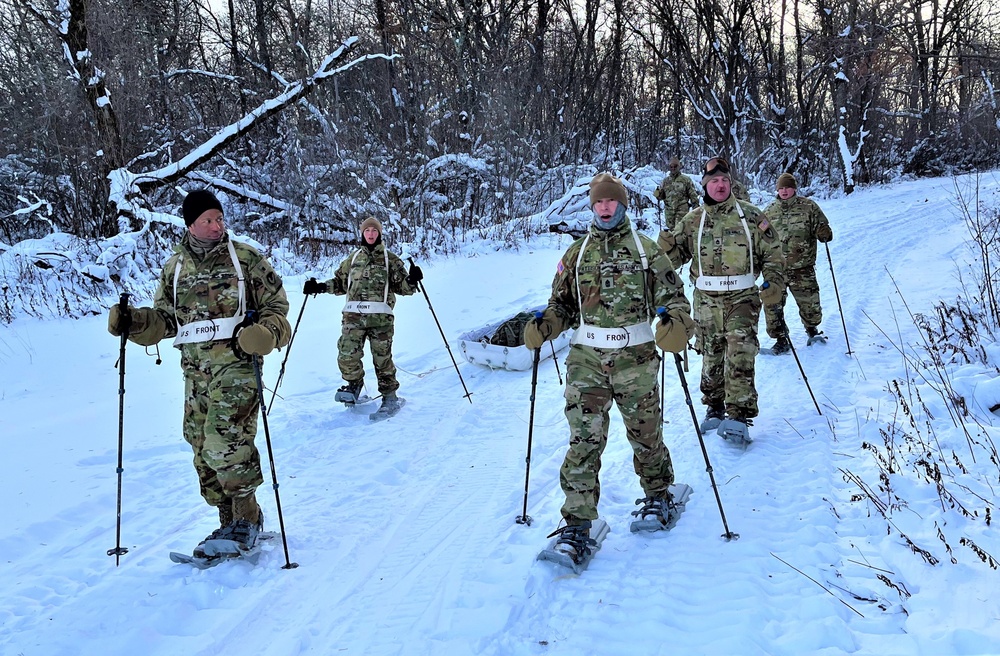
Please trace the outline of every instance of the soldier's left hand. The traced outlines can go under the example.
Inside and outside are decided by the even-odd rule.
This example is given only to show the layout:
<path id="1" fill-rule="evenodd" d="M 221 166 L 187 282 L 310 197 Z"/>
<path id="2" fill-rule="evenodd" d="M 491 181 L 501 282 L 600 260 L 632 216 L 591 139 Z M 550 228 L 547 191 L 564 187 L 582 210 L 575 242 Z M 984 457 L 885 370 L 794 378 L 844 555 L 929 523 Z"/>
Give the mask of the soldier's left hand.
<path id="1" fill-rule="evenodd" d="M 270 329 L 263 325 L 258 323 L 249 326 L 241 330 L 237 337 L 239 347 L 247 354 L 263 356 L 269 354 L 276 346 L 276 338 Z"/>
<path id="2" fill-rule="evenodd" d="M 407 283 L 411 286 L 414 286 L 421 281 L 422 281 L 424 276 L 420 267 L 414 264 L 411 264 L 406 278 Z"/>
<path id="3" fill-rule="evenodd" d="M 694 334 L 694 323 L 689 314 L 679 310 L 672 310 L 667 315 L 668 321 L 661 320 L 657 323 L 655 331 L 655 343 L 662 350 L 666 352 L 681 353 L 687 345 L 688 341 Z"/>
<path id="4" fill-rule="evenodd" d="M 824 243 L 832 241 L 833 237 L 832 229 L 829 224 L 820 224 L 816 229 L 815 233 L 818 241 Z"/>

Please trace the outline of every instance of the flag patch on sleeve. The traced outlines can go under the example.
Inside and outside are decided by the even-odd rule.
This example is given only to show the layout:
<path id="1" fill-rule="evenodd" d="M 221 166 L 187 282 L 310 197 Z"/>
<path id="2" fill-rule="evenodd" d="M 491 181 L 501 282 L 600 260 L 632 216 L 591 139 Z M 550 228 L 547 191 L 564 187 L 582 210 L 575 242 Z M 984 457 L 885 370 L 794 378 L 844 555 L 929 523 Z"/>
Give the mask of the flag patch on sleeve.
<path id="1" fill-rule="evenodd" d="M 765 232 L 770 228 L 770 224 L 766 218 L 765 218 L 760 221 L 758 225 L 759 229 L 763 232 Z"/>
<path id="2" fill-rule="evenodd" d="M 565 267 L 562 260 L 560 259 L 557 265 L 557 274 L 561 274 L 565 271 Z"/>

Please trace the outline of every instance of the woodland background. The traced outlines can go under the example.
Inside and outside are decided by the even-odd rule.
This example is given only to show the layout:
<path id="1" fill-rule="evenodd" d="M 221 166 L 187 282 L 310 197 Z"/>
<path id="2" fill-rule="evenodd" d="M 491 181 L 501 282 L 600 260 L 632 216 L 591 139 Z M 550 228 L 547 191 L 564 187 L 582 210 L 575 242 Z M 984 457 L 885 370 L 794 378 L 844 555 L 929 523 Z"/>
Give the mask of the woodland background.
<path id="1" fill-rule="evenodd" d="M 677 154 L 691 172 L 709 155 L 727 155 L 748 186 L 770 190 L 778 173 L 791 170 L 804 188 L 840 194 L 907 175 L 941 175 L 995 167 L 1000 161 L 1000 110 L 995 82 L 1000 76 L 1000 13 L 993 3 L 968 0 L 504 0 L 0 0 L 0 276 L 0 322 L 20 313 L 38 314 L 38 283 L 53 275 L 75 276 L 94 298 L 120 292 L 141 271 L 156 271 L 184 226 L 175 218 L 185 189 L 208 185 L 223 197 L 230 228 L 257 241 L 273 257 L 307 263 L 341 252 L 354 238 L 359 214 L 377 215 L 396 242 L 407 242 L 417 252 L 455 252 L 461 242 L 488 237 L 515 246 L 540 226 L 535 218 L 596 170 L 612 170 L 624 176 Z"/>

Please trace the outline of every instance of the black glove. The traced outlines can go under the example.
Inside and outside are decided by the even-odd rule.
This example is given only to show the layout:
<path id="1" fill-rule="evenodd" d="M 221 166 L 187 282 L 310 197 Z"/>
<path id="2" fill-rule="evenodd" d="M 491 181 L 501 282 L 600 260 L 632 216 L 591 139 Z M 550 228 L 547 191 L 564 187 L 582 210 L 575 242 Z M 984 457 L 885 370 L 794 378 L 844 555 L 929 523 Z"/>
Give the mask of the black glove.
<path id="1" fill-rule="evenodd" d="M 411 263 L 406 279 L 407 283 L 412 287 L 414 287 L 424 278 L 422 271 L 419 266 Z"/>
<path id="2" fill-rule="evenodd" d="M 303 289 L 303 294 L 308 295 L 313 294 L 328 293 L 328 284 L 317 282 L 316 278 L 310 278 L 305 283 Z"/>

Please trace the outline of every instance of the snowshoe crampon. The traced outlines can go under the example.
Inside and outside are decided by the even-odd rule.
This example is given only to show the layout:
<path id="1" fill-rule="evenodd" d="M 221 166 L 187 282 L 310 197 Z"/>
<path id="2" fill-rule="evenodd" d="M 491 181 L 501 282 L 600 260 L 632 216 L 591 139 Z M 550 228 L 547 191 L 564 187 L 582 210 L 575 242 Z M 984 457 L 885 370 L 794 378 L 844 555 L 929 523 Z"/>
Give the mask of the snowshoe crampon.
<path id="1" fill-rule="evenodd" d="M 807 331 L 809 335 L 807 342 L 807 346 L 811 346 L 815 344 L 827 344 L 828 338 L 823 332 L 819 331 Z"/>
<path id="2" fill-rule="evenodd" d="M 346 384 L 339 388 L 335 394 L 335 400 L 344 404 L 350 406 L 363 402 L 364 397 L 362 393 L 364 386 L 363 381 L 353 381 Z"/>
<path id="3" fill-rule="evenodd" d="M 550 561 L 567 568 L 578 574 L 585 570 L 596 552 L 600 549 L 603 542 L 610 530 L 606 522 L 601 518 L 591 521 L 590 526 L 565 526 L 558 529 L 548 536 L 552 538 L 546 548 L 537 555 L 538 560 Z"/>
<path id="4" fill-rule="evenodd" d="M 749 419 L 727 418 L 718 425 L 717 434 L 727 441 L 740 445 L 748 445 L 753 441 L 748 431 L 753 422 Z"/>
<path id="5" fill-rule="evenodd" d="M 630 528 L 631 532 L 664 531 L 672 529 L 676 524 L 686 506 L 686 503 L 693 490 L 687 484 L 673 484 L 668 489 L 667 498 L 658 498 L 648 497 L 637 500 L 635 504 L 643 504 L 642 508 L 630 514 L 638 518 L 631 523 Z"/>

